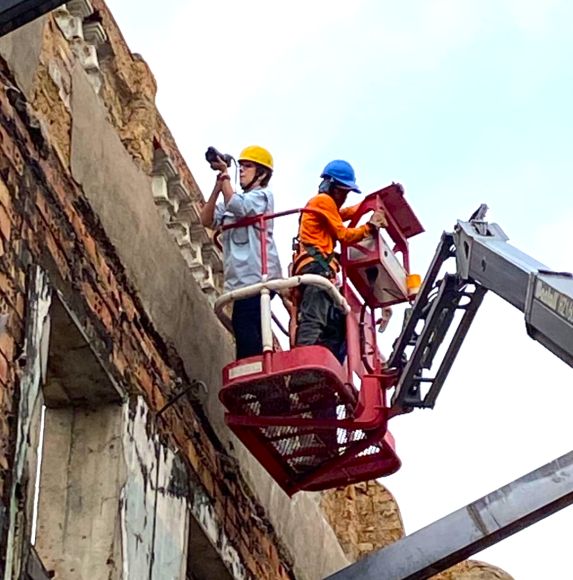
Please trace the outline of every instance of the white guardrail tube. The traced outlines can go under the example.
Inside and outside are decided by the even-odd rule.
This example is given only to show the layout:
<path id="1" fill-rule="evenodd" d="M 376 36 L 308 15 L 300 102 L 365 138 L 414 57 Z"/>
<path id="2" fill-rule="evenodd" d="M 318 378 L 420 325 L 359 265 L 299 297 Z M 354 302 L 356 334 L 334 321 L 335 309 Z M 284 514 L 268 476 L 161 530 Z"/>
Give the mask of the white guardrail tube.
<path id="1" fill-rule="evenodd" d="M 263 352 L 271 352 L 273 349 L 272 316 L 271 309 L 271 301 L 270 290 L 266 287 L 264 285 L 267 281 L 267 275 L 263 275 L 263 288 L 261 290 L 261 334 L 262 338 Z"/>
<path id="2" fill-rule="evenodd" d="M 347 314 L 350 310 L 348 303 L 335 286 L 329 280 L 322 276 L 314 274 L 305 274 L 282 279 L 268 280 L 229 292 L 219 297 L 214 306 L 215 313 L 224 326 L 232 333 L 232 327 L 231 320 L 223 310 L 226 305 L 235 301 L 261 294 L 261 323 L 264 352 L 272 351 L 273 345 L 271 305 L 270 294 L 273 290 L 278 292 L 282 290 L 292 288 L 303 284 L 319 286 L 329 293 L 335 304 Z"/>

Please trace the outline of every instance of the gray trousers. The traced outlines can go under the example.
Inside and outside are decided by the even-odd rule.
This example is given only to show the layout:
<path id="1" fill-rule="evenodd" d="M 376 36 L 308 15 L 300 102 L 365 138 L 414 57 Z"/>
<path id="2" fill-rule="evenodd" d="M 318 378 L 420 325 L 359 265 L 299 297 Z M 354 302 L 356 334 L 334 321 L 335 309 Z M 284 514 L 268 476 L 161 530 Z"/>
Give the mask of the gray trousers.
<path id="1" fill-rule="evenodd" d="M 298 323 L 296 338 L 295 342 L 297 346 L 321 345 L 329 349 L 342 365 L 346 356 L 346 320 L 343 311 L 336 307 L 330 295 L 324 290 L 312 285 L 301 285 L 301 299 L 299 304 Z M 301 269 L 300 274 L 311 274 L 328 275 L 320 264 L 316 262 L 312 262 Z"/>

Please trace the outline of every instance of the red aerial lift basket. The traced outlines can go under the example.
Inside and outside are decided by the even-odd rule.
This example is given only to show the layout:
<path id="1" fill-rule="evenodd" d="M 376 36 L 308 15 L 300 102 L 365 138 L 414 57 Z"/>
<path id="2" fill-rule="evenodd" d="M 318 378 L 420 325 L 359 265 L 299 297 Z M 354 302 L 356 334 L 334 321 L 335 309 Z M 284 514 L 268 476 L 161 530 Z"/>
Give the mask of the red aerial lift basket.
<path id="1" fill-rule="evenodd" d="M 395 472 L 401 464 L 394 450 L 394 442 L 387 430 L 388 411 L 385 394 L 377 377 L 365 377 L 359 392 L 346 382 L 346 371 L 329 350 L 321 346 L 307 346 L 272 353 L 269 368 L 265 369 L 264 355 L 241 360 L 225 367 L 220 399 L 228 410 L 227 424 L 288 494 L 301 490 L 314 491 L 376 478 Z"/>
<path id="2" fill-rule="evenodd" d="M 401 465 L 395 450 L 394 440 L 387 429 L 389 416 L 386 391 L 395 384 L 395 376 L 384 371 L 384 363 L 376 343 L 376 308 L 408 299 L 409 293 L 405 290 L 390 301 L 373 297 L 371 269 L 377 269 L 376 283 L 394 276 L 393 266 L 384 252 L 403 254 L 399 280 L 407 280 L 409 273 L 407 238 L 422 230 L 403 198 L 401 186 L 393 185 L 365 198 L 355 222 L 368 211 L 383 207 L 389 219 L 388 233 L 396 246 L 391 249 L 375 238 L 370 246 L 343 248 L 341 289 L 324 278 L 314 275 L 302 275 L 280 280 L 267 280 L 266 225 L 269 220 L 301 211 L 295 210 L 279 214 L 258 216 L 238 222 L 222 229 L 256 225 L 261 239 L 262 282 L 221 296 L 215 306 L 216 312 L 227 328 L 232 329 L 224 307 L 234 300 L 261 294 L 262 327 L 264 354 L 235 362 L 225 366 L 220 399 L 227 410 L 226 419 L 227 425 L 289 495 L 303 490 L 316 491 L 373 479 L 394 473 Z M 269 293 L 302 284 L 316 284 L 329 292 L 338 306 L 347 312 L 347 356 L 343 366 L 329 350 L 321 346 L 304 346 L 282 351 L 273 348 Z M 350 280 L 358 292 L 353 291 Z"/>

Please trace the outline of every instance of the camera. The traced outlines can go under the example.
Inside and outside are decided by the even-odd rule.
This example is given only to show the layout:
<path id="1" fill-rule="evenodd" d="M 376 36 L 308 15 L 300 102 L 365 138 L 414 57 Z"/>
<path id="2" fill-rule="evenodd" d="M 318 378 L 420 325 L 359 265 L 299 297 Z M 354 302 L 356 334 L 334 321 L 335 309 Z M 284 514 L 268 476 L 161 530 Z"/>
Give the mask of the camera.
<path id="1" fill-rule="evenodd" d="M 224 161 L 227 166 L 230 167 L 232 162 L 235 159 L 229 154 L 223 154 L 219 152 L 215 147 L 209 146 L 205 154 L 205 158 L 210 165 L 212 169 L 214 169 L 213 164 L 218 162 L 219 158 Z"/>

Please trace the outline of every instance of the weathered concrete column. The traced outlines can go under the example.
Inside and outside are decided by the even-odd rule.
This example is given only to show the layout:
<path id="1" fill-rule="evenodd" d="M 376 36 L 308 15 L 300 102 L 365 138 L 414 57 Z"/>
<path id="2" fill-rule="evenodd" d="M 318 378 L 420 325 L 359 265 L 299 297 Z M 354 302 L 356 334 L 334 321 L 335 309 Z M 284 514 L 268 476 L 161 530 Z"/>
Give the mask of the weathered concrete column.
<path id="1" fill-rule="evenodd" d="M 70 580 L 168 580 L 185 580 L 189 509 L 187 504 L 184 472 L 172 452 L 162 446 L 153 433 L 153 422 L 142 399 L 138 399 L 124 405 L 108 405 L 91 409 L 73 407 L 46 409 L 36 549 L 45 567 Z"/>

